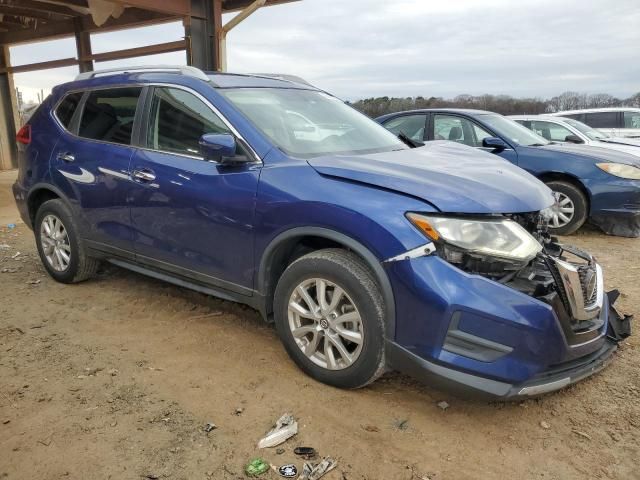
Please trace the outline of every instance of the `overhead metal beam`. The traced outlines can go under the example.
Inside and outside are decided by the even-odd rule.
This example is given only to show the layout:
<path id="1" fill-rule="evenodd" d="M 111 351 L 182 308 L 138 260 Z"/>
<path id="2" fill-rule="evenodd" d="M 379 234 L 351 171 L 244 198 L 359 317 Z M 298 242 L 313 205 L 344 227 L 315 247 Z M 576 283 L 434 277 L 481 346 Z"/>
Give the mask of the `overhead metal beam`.
<path id="1" fill-rule="evenodd" d="M 91 40 L 90 33 L 84 30 L 83 27 L 81 18 L 75 18 L 74 21 L 75 27 L 76 55 L 79 60 L 78 63 L 79 69 L 81 73 L 87 72 L 93 70 L 93 63 L 90 59 L 86 59 L 92 54 Z"/>
<path id="2" fill-rule="evenodd" d="M 154 11 L 162 13 L 183 16 L 187 16 L 190 11 L 190 0 L 111 0 L 112 2 L 131 7 L 135 7 L 146 10 Z"/>
<path id="3" fill-rule="evenodd" d="M 253 0 L 223 0 L 223 9 L 224 13 L 229 13 L 235 11 L 239 11 L 244 9 L 251 4 Z M 265 6 L 272 6 L 289 3 L 300 1 L 301 0 L 266 0 Z"/>
<path id="4" fill-rule="evenodd" d="M 0 14 L 24 17 L 36 20 L 58 21 L 66 18 L 70 18 L 70 15 L 62 15 L 50 12 L 46 12 L 15 6 L 11 4 L 9 5 L 0 3 Z"/>
<path id="5" fill-rule="evenodd" d="M 9 6 L 14 6 L 38 12 L 47 12 L 70 17 L 79 15 L 81 14 L 67 7 L 56 4 L 53 4 L 35 0 L 3 0 L 2 4 Z"/>
<path id="6" fill-rule="evenodd" d="M 111 18 L 101 26 L 96 26 L 90 15 L 80 17 L 82 22 L 82 30 L 88 32 L 104 32 L 174 21 L 178 21 L 182 18 L 156 12 L 146 11 L 134 8 L 127 8 L 119 18 Z M 74 36 L 76 29 L 76 24 L 72 17 L 62 21 L 43 24 L 38 24 L 36 28 L 31 28 L 4 32 L 0 33 L 0 44 L 21 44 Z"/>
<path id="7" fill-rule="evenodd" d="M 222 27 L 222 0 L 190 0 L 190 14 L 184 18 L 185 37 L 187 41 L 187 64 L 197 67 L 203 70 L 220 70 L 220 44 L 219 40 Z"/>

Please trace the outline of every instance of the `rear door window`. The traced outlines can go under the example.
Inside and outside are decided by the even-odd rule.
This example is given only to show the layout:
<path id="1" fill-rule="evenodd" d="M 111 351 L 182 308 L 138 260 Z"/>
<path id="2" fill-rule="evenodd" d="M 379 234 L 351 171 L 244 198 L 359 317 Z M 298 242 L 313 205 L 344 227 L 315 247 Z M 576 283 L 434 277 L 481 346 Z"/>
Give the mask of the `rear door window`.
<path id="1" fill-rule="evenodd" d="M 532 125 L 531 129 L 537 134 L 550 141 L 564 142 L 566 141 L 566 137 L 574 134 L 568 129 L 560 125 L 551 122 L 541 121 L 532 121 L 531 124 Z"/>
<path id="2" fill-rule="evenodd" d="M 396 135 L 402 133 L 413 140 L 420 141 L 424 140 L 425 127 L 427 118 L 426 114 L 417 114 L 413 115 L 405 115 L 391 119 L 384 124 L 385 128 L 386 128 Z"/>
<path id="3" fill-rule="evenodd" d="M 594 128 L 618 128 L 618 112 L 612 111 L 614 112 L 602 112 L 586 113 L 584 123 Z"/>
<path id="4" fill-rule="evenodd" d="M 133 128 L 134 119 L 138 102 L 142 89 L 141 87 L 125 87 L 90 91 L 84 106 L 78 133 L 81 137 L 120 144 L 130 145 Z"/>
<path id="5" fill-rule="evenodd" d="M 59 121 L 66 129 L 70 128 L 71 121 L 76 110 L 79 104 L 83 94 L 83 92 L 75 92 L 69 94 L 65 96 L 58 106 L 55 111 L 55 116 Z"/>

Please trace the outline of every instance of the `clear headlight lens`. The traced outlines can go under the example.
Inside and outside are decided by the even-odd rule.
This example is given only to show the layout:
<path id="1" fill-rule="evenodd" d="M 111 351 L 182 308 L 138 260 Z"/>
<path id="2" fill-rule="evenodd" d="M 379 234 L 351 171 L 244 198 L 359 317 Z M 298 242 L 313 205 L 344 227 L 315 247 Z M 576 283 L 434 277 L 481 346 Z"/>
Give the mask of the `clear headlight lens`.
<path id="1" fill-rule="evenodd" d="M 631 165 L 616 163 L 598 163 L 597 166 L 602 170 L 610 174 L 621 178 L 628 179 L 640 180 L 640 168 Z"/>
<path id="2" fill-rule="evenodd" d="M 454 218 L 408 213 L 407 218 L 421 231 L 429 238 L 437 242 L 444 242 L 470 253 L 474 253 L 522 262 L 531 261 L 542 249 L 542 245 L 520 225 L 514 221 L 505 218 L 475 219 Z"/>

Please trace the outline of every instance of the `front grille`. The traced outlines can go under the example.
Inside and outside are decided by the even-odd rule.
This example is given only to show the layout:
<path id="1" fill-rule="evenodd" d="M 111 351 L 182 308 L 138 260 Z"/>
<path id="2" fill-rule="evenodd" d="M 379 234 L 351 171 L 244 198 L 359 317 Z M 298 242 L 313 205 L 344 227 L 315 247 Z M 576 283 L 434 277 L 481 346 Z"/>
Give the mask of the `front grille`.
<path id="1" fill-rule="evenodd" d="M 597 293 L 599 285 L 597 283 L 596 269 L 589 265 L 584 265 L 579 267 L 578 266 L 578 271 L 580 279 L 580 283 L 582 288 L 583 299 L 585 307 L 589 307 L 595 303 L 597 299 Z"/>

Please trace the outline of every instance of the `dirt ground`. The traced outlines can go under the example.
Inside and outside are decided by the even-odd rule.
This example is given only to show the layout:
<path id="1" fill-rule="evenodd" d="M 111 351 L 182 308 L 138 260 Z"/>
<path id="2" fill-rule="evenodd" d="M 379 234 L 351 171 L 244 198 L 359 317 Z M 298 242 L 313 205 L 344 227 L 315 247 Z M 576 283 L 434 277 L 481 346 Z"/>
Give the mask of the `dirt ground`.
<path id="1" fill-rule="evenodd" d="M 291 363 L 273 331 L 254 311 L 109 266 L 93 280 L 75 286 L 58 285 L 46 275 L 37 255 L 32 232 L 21 223 L 11 230 L 6 226 L 18 220 L 10 190 L 15 173 L 0 173 L 0 439 L 0 479 L 244 479 L 243 464 L 257 455 L 277 465 L 293 462 L 302 465 L 291 450 L 304 444 L 338 460 L 338 468 L 324 477 L 328 480 L 377 479 L 563 479 L 586 478 L 639 479 L 640 435 L 640 341 L 634 336 L 623 346 L 610 366 L 602 373 L 569 389 L 535 400 L 508 404 L 469 402 L 432 389 L 392 372 L 366 389 L 345 392 L 317 383 L 304 375 Z M 571 238 L 571 242 L 596 254 L 605 268 L 607 287 L 624 291 L 619 305 L 626 313 L 636 313 L 640 299 L 640 239 L 614 238 L 589 229 Z M 284 412 L 292 412 L 299 421 L 299 434 L 284 444 L 285 452 L 279 456 L 273 448 L 258 452 L 256 442 Z M 212 421 L 218 428 L 206 434 L 202 427 Z M 443 400 L 450 404 L 445 411 L 436 405 Z M 280 478 L 271 471 L 261 478 Z"/>

